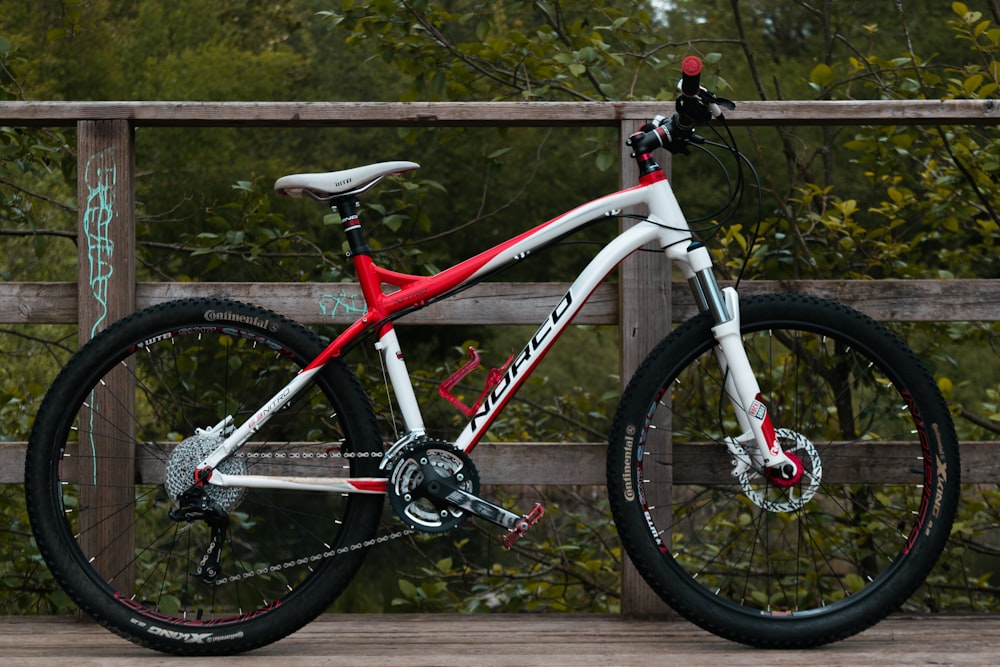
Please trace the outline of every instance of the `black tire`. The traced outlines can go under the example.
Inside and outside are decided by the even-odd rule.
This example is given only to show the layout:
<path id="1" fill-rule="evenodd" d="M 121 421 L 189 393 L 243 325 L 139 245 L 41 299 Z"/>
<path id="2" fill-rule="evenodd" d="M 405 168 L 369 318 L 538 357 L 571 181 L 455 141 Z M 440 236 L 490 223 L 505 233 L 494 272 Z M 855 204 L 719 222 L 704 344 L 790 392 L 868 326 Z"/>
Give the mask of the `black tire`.
<path id="1" fill-rule="evenodd" d="M 721 637 L 762 648 L 801 648 L 832 642 L 864 630 L 901 606 L 922 583 L 948 540 L 959 493 L 959 453 L 948 408 L 930 374 L 899 338 L 864 315 L 834 303 L 798 295 L 768 295 L 741 301 L 741 327 L 752 366 L 783 446 L 805 460 L 806 473 L 797 485 L 782 490 L 752 469 L 743 479 L 733 478 L 734 458 L 722 438 L 740 436 L 714 353 L 710 319 L 699 315 L 681 326 L 653 350 L 626 388 L 613 424 L 608 455 L 608 483 L 612 509 L 623 545 L 639 572 L 660 597 L 690 621 Z"/>
<path id="2" fill-rule="evenodd" d="M 174 654 L 231 654 L 262 646 L 294 632 L 328 608 L 358 570 L 378 528 L 384 496 L 306 492 L 210 487 L 230 519 L 221 552 L 221 575 L 211 584 L 194 575 L 208 551 L 210 531 L 204 520 L 174 520 L 167 515 L 176 504 L 163 479 L 169 476 L 171 488 L 186 487 L 196 458 L 216 441 L 190 437 L 231 415 L 240 425 L 325 347 L 317 335 L 270 311 L 223 299 L 189 299 L 159 305 L 133 315 L 99 333 L 73 357 L 54 382 L 38 412 L 28 446 L 25 475 L 27 506 L 38 548 L 60 585 L 82 610 L 116 632 L 144 646 Z M 335 359 L 284 409 L 276 413 L 237 454 L 217 467 L 232 472 L 313 476 L 376 476 L 382 449 L 373 411 L 358 381 L 342 362 Z M 167 465 L 173 450 L 189 452 Z"/>

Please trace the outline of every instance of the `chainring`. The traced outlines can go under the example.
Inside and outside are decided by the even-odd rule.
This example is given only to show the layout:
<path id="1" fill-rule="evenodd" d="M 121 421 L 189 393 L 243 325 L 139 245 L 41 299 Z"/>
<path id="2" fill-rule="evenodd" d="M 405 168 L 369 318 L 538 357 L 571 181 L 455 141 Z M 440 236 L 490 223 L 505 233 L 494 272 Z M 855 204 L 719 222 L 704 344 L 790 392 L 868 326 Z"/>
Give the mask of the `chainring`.
<path id="1" fill-rule="evenodd" d="M 474 464 L 468 455 L 447 442 L 425 439 L 417 441 L 401 450 L 388 467 L 390 474 L 387 492 L 391 506 L 402 521 L 412 528 L 431 533 L 441 533 L 449 531 L 461 524 L 469 516 L 466 512 L 439 499 L 430 497 L 427 492 L 427 484 L 433 482 L 428 476 L 434 475 L 471 494 L 479 495 L 479 476 Z"/>

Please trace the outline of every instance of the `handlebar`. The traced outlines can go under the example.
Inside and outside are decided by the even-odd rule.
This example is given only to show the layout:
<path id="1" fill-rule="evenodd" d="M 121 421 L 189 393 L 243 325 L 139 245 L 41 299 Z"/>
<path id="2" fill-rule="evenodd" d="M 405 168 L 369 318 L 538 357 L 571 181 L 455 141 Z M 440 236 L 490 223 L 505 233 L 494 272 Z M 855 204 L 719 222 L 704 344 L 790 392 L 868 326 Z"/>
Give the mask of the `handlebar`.
<path id="1" fill-rule="evenodd" d="M 645 155 L 658 148 L 664 148 L 673 153 L 687 153 L 687 145 L 692 141 L 697 141 L 696 127 L 709 124 L 712 120 L 724 118 L 722 109 L 735 110 L 735 105 L 732 101 L 718 97 L 701 86 L 700 81 L 702 62 L 697 56 L 691 55 L 684 58 L 681 65 L 682 75 L 677 87 L 679 94 L 676 103 L 675 113 L 668 119 L 662 116 L 658 116 L 629 138 L 626 143 L 633 148 L 633 157 Z"/>
<path id="2" fill-rule="evenodd" d="M 702 69 L 702 61 L 696 56 L 692 55 L 684 58 L 681 65 L 682 77 L 679 87 L 682 94 L 691 97 L 697 96 L 700 90 L 700 77 Z"/>

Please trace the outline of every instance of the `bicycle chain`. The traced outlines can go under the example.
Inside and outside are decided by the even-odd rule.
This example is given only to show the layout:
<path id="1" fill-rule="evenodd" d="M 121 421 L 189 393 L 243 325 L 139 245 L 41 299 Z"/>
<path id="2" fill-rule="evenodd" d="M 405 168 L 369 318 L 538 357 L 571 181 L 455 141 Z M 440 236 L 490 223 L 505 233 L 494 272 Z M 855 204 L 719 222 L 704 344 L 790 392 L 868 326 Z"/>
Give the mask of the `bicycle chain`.
<path id="1" fill-rule="evenodd" d="M 377 458 L 383 458 L 384 454 L 381 452 L 359 452 L 355 453 L 329 452 L 320 453 L 310 452 L 252 452 L 246 453 L 242 452 L 238 452 L 232 455 L 233 458 L 259 459 L 278 458 L 303 459 L 327 459 L 340 458 L 344 459 Z"/>
<path id="2" fill-rule="evenodd" d="M 413 534 L 418 531 L 407 528 L 392 533 L 388 533 L 353 544 L 329 550 L 309 556 L 225 577 L 220 577 L 211 583 L 216 586 L 270 574 L 291 568 L 318 562 L 325 559 L 381 544 Z M 310 452 L 237 452 L 234 457 L 250 459 L 284 459 L 383 458 L 383 452 L 363 452 L 353 453 L 331 452 L 318 453 Z"/>
<path id="3" fill-rule="evenodd" d="M 341 547 L 283 563 L 260 568 L 227 577 L 221 577 L 212 583 L 216 586 L 232 582 L 241 581 L 255 577 L 270 574 L 294 567 L 315 563 L 327 558 L 341 555 L 364 548 L 367 548 L 413 534 L 418 531 L 409 528 L 391 533 L 389 533 L 347 546 Z"/>

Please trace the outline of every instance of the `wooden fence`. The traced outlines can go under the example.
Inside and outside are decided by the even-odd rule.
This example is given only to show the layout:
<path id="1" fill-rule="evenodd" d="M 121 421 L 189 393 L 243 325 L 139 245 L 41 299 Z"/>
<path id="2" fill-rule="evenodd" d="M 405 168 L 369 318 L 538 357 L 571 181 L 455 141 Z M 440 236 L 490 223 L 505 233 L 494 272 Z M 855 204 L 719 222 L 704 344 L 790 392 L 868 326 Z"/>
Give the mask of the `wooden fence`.
<path id="1" fill-rule="evenodd" d="M 348 316 L 320 312 L 316 303 L 360 293 L 355 284 L 137 283 L 135 277 L 134 175 L 136 127 L 253 127 L 598 126 L 618 128 L 623 139 L 644 122 L 669 106 L 657 103 L 245 103 L 133 102 L 0 102 L 0 126 L 76 126 L 78 147 L 78 280 L 72 283 L 0 282 L 0 324 L 79 324 L 80 340 L 130 312 L 168 299 L 199 295 L 228 295 L 264 305 L 305 323 L 347 323 Z M 757 281 L 743 284 L 742 293 L 789 291 L 812 293 L 843 301 L 883 321 L 1000 321 L 1000 281 L 981 280 L 855 281 L 830 280 L 790 282 Z M 695 308 L 686 286 L 673 289 L 659 256 L 639 252 L 623 265 L 619 285 L 600 288 L 577 322 L 619 326 L 621 376 L 627 379 L 649 349 L 666 333 L 671 323 L 693 315 Z M 1000 115 L 1000 103 L 992 100 L 901 102 L 745 102 L 727 116 L 732 126 L 925 124 L 938 125 L 996 124 Z M 490 483 L 567 484 L 604 484 L 604 444 L 484 444 L 476 452 L 483 479 Z M 488 283 L 408 317 L 407 323 L 450 324 L 538 324 L 565 290 L 566 284 Z M 963 442 L 963 479 L 972 482 L 996 482 L 1000 474 L 988 443 Z M 655 612 L 659 603 L 627 567 L 623 591 L 623 611 L 634 613 Z M 1 442 L 0 447 L 0 483 L 19 483 L 23 477 L 24 442 Z M 635 183 L 635 165 L 622 148 L 621 184 Z"/>

